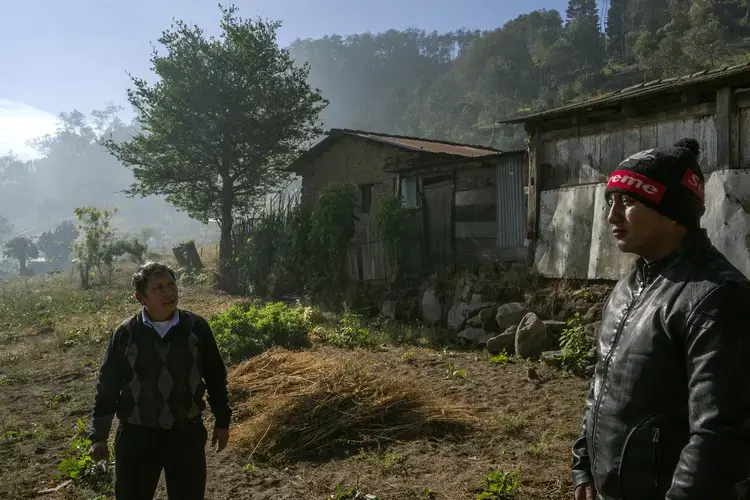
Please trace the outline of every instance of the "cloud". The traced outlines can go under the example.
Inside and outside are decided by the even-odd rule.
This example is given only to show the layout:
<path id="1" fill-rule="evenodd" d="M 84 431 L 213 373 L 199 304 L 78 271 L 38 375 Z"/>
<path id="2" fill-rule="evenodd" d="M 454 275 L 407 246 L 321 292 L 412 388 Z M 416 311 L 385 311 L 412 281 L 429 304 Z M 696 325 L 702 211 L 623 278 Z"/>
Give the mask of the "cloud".
<path id="1" fill-rule="evenodd" d="M 11 150 L 22 160 L 26 160 L 39 157 L 39 153 L 26 144 L 31 139 L 55 132 L 58 120 L 54 115 L 23 103 L 0 98 L 0 156 Z"/>

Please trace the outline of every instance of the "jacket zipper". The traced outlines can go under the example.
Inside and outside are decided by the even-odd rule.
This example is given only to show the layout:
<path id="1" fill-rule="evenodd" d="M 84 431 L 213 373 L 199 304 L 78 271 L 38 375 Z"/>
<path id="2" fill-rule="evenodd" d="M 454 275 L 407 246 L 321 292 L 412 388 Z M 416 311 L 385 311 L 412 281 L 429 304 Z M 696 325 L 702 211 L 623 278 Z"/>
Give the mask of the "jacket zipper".
<path id="1" fill-rule="evenodd" d="M 657 496 L 660 494 L 660 483 L 658 465 L 658 457 L 659 459 L 658 447 L 660 440 L 660 430 L 657 426 L 653 430 L 653 435 L 652 439 L 653 447 L 654 474 L 654 479 Z"/>
<path id="2" fill-rule="evenodd" d="M 608 370 L 610 360 L 616 347 L 618 340 L 630 313 L 637 300 L 645 288 L 645 277 L 640 283 L 638 289 L 628 305 L 627 305 L 625 313 L 615 334 L 611 347 L 604 360 L 602 379 L 602 383 L 604 384 Z M 603 386 L 599 392 L 594 409 L 592 430 L 593 448 L 596 449 L 596 431 L 598 420 L 599 409 L 603 395 Z M 592 473 L 595 477 L 595 472 L 597 460 L 595 456 L 592 465 Z"/>

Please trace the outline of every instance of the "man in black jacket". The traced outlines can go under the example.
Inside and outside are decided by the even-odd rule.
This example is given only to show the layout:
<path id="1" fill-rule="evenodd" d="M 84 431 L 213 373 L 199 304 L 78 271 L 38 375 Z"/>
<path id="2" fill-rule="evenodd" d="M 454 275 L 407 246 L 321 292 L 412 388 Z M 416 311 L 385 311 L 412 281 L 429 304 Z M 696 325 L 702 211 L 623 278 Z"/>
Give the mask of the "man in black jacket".
<path id="1" fill-rule="evenodd" d="M 682 139 L 674 146 L 640 152 L 623 161 L 610 177 L 606 189 L 610 210 L 608 219 L 619 250 L 639 256 L 633 270 L 617 284 L 606 302 L 597 343 L 598 361 L 585 407 L 581 436 L 573 446 L 573 482 L 576 500 L 736 500 L 744 497 L 739 485 L 750 476 L 750 282 L 714 248 L 699 223 L 704 210 L 704 177 L 698 163 L 699 148 L 695 139 Z"/>
<path id="2" fill-rule="evenodd" d="M 205 405 L 203 397 L 206 390 L 215 421 L 212 443 L 221 452 L 228 442 L 231 412 L 228 404 L 226 370 L 208 323 L 198 315 L 177 308 L 178 291 L 174 272 L 165 264 L 147 263 L 139 268 L 132 278 L 136 297 L 143 306 L 141 311 L 121 324 L 111 336 L 99 374 L 93 412 L 90 453 L 95 462 L 108 458 L 107 442 L 113 418 L 116 414 L 119 422 L 115 439 L 115 493 L 118 500 L 144 500 L 153 498 L 161 473 L 164 469 L 169 499 L 190 500 L 203 500 L 206 475 L 205 447 L 208 434 L 201 419 Z"/>

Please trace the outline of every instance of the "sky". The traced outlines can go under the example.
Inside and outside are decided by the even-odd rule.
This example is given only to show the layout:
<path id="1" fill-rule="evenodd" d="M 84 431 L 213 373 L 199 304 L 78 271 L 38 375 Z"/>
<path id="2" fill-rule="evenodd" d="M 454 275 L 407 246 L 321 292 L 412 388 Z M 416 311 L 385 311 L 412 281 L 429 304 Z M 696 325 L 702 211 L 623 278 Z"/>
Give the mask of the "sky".
<path id="1" fill-rule="evenodd" d="M 146 78 L 151 76 L 149 60 L 154 43 L 175 18 L 201 27 L 209 34 L 218 35 L 220 14 L 218 3 L 210 0 L 118 0 L 111 2 L 95 0 L 0 0 L 0 155 L 11 150 L 24 160 L 37 155 L 25 142 L 29 139 L 54 132 L 58 114 L 76 109 L 87 114 L 112 102 L 126 106 L 126 91 L 131 83 L 127 73 Z M 564 13 L 567 0 L 380 0 L 376 2 L 365 0 L 234 0 L 241 17 L 277 20 L 283 23 L 278 33 L 280 45 L 286 46 L 296 39 L 317 38 L 331 34 L 347 35 L 357 33 L 413 28 L 442 32 L 463 28 L 485 30 L 494 29 L 520 14 L 539 9 L 557 9 Z"/>

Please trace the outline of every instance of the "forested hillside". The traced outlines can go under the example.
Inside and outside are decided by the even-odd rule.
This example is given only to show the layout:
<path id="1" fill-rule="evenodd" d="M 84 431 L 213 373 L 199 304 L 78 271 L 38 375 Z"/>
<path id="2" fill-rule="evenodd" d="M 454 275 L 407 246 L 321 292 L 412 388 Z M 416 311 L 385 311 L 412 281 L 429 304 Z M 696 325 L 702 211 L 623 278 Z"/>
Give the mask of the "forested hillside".
<path id="1" fill-rule="evenodd" d="M 298 40 L 289 48 L 296 60 L 311 63 L 310 81 L 332 102 L 322 115 L 326 127 L 345 127 L 490 145 L 505 148 L 522 147 L 524 138 L 518 127 L 506 127 L 500 130 L 481 130 L 476 128 L 519 113 L 551 107 L 650 79 L 686 74 L 699 70 L 750 59 L 748 47 L 750 0 L 571 0 L 565 14 L 554 10 L 535 11 L 521 16 L 490 32 L 460 30 L 444 34 L 412 30 L 348 36 L 331 36 L 316 40 Z"/>

